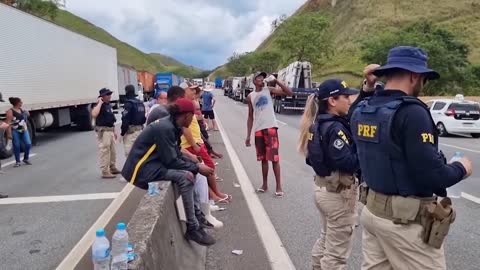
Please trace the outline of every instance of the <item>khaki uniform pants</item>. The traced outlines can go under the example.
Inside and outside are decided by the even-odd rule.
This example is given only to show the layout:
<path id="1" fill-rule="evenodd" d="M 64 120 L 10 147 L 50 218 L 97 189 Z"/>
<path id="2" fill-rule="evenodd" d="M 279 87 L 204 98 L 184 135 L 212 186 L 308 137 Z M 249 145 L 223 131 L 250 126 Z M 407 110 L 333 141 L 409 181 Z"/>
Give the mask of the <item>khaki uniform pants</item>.
<path id="1" fill-rule="evenodd" d="M 99 155 L 100 167 L 103 172 L 110 172 L 110 168 L 116 168 L 116 151 L 115 146 L 114 131 L 104 131 L 101 137 L 100 132 L 96 132 L 97 138 L 97 142 L 99 151 Z"/>
<path id="2" fill-rule="evenodd" d="M 438 250 L 424 243 L 420 236 L 423 229 L 421 225 L 417 224 L 403 225 L 395 224 L 390 220 L 378 217 L 371 213 L 365 206 L 360 217 L 363 228 L 363 238 L 362 242 L 363 256 L 362 270 L 389 270 L 394 269 L 402 270 L 433 269 L 437 270 L 446 269 L 446 265 L 443 247 Z"/>
<path id="3" fill-rule="evenodd" d="M 128 155 L 135 141 L 142 131 L 143 130 L 137 130 L 139 131 L 134 131 L 134 132 L 129 134 L 125 134 L 123 138 L 124 146 L 125 156 L 129 156 Z"/>
<path id="4" fill-rule="evenodd" d="M 315 199 L 317 207 L 320 212 L 322 227 L 321 236 L 316 242 L 312 250 L 312 265 L 314 270 L 329 270 L 346 269 L 347 265 L 347 260 L 350 256 L 353 245 L 353 232 L 357 215 L 356 209 L 357 193 L 357 189 L 356 184 L 350 188 L 339 193 L 329 192 L 324 188 L 321 188 L 315 185 Z"/>

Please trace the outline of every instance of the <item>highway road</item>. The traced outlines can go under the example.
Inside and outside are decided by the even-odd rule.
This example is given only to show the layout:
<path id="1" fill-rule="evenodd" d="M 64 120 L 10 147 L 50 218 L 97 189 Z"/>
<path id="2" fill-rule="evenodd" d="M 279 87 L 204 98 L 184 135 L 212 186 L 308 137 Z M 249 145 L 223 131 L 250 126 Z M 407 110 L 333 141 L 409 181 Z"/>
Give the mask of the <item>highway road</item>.
<path id="1" fill-rule="evenodd" d="M 281 166 L 282 179 L 286 196 L 280 200 L 272 195 L 274 188 L 274 178 L 271 171 L 269 175 L 270 191 L 266 194 L 259 195 L 261 201 L 292 261 L 297 269 L 311 269 L 310 251 L 320 232 L 319 214 L 313 199 L 313 170 L 305 164 L 304 159 L 296 150 L 301 115 L 290 114 L 288 115 L 277 115 L 280 124 L 279 131 Z M 446 249 L 448 269 L 456 269 L 473 270 L 478 269 L 480 262 L 478 254 L 480 247 L 480 198 L 480 139 L 458 137 L 440 138 L 440 146 L 448 158 L 454 155 L 454 151 L 460 151 L 472 159 L 474 168 L 473 176 L 462 182 L 449 191 L 458 196 L 453 202 L 457 210 L 457 219 L 452 228 L 447 240 Z M 245 148 L 244 143 L 246 132 L 247 106 L 223 96 L 222 90 L 216 90 L 215 94 L 217 101 L 215 109 L 224 129 L 251 181 L 255 187 L 260 187 L 262 181 L 260 164 L 256 161 L 254 148 Z M 355 243 L 353 253 L 349 263 L 349 269 L 360 269 L 361 259 L 361 227 L 357 227 L 356 232 Z"/>
<path id="2" fill-rule="evenodd" d="M 54 269 L 80 240 L 125 186 L 123 181 L 101 179 L 97 163 L 95 136 L 93 132 L 76 132 L 68 129 L 39 134 L 39 145 L 33 148 L 32 166 L 12 167 L 12 160 L 4 160 L 5 174 L 0 175 L 0 191 L 8 194 L 10 198 L 0 202 L 0 269 L 19 270 L 30 269 L 35 270 Z M 245 242 L 256 247 L 252 249 L 245 245 L 246 255 L 257 249 L 260 241 L 253 236 L 244 237 L 240 229 L 249 230 L 257 227 L 259 236 L 271 230 L 277 234 L 296 269 L 311 269 L 310 251 L 320 232 L 319 216 L 313 200 L 312 169 L 305 164 L 304 159 L 296 150 L 300 115 L 277 115 L 280 122 L 280 151 L 285 197 L 280 199 L 273 196 L 274 178 L 270 172 L 270 192 L 257 195 L 273 227 L 253 225 L 243 226 L 231 225 Z M 450 157 L 457 150 L 472 158 L 474 169 L 473 176 L 451 189 L 459 197 L 453 200 L 457 211 L 457 219 L 452 228 L 447 241 L 446 250 L 449 269 L 475 270 L 480 264 L 478 253 L 480 249 L 480 178 L 480 153 L 480 139 L 450 137 L 440 139 L 441 149 Z M 224 96 L 220 90 L 215 90 L 217 101 L 215 109 L 224 131 L 222 135 L 229 140 L 231 148 L 236 157 L 231 159 L 240 161 L 232 164 L 238 178 L 249 181 L 257 188 L 262 183 L 260 166 L 255 157 L 255 148 L 245 148 L 247 107 Z M 249 216 L 244 202 L 250 197 L 237 194 L 228 214 L 235 216 L 231 218 L 220 214 L 228 224 L 237 221 L 241 223 L 244 216 Z M 355 245 L 348 269 L 359 269 L 361 261 L 361 227 L 356 229 Z M 124 161 L 122 144 L 117 144 L 118 158 L 117 163 L 120 169 Z M 226 170 L 222 176 L 226 177 L 224 185 L 233 184 Z M 239 177 L 237 167 L 242 167 L 246 173 L 245 177 Z M 222 269 L 243 269 L 239 263 Z M 265 260 L 265 255 L 258 251 L 258 260 Z M 227 238 L 230 232 L 227 226 L 222 237 Z M 216 250 L 217 260 L 222 261 L 220 250 Z M 230 245 L 223 256 L 229 256 Z M 215 135 L 215 143 L 222 143 Z M 257 218 L 261 211 L 251 215 Z"/>

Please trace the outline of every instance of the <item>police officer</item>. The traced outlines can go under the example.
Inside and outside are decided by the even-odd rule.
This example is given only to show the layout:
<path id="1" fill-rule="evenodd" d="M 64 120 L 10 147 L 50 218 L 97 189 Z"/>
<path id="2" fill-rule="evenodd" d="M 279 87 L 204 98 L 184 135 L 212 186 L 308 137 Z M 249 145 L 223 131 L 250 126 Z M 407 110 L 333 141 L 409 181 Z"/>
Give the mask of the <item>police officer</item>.
<path id="1" fill-rule="evenodd" d="M 136 98 L 135 87 L 132 85 L 127 85 L 125 88 L 126 97 L 126 101 L 124 105 L 124 110 L 122 114 L 121 136 L 123 137 L 125 154 L 127 157 L 133 144 L 136 139 L 141 132 L 146 121 L 146 112 L 144 103 Z"/>
<path id="2" fill-rule="evenodd" d="M 358 90 L 349 88 L 345 82 L 337 79 L 331 79 L 322 83 L 316 93 L 309 97 L 301 124 L 301 135 L 299 145 L 299 150 L 306 154 L 306 162 L 315 170 L 315 200 L 320 213 L 322 224 L 321 236 L 316 242 L 312 250 L 313 269 L 317 270 L 324 269 L 332 270 L 339 269 L 346 269 L 347 260 L 351 252 L 353 241 L 353 229 L 355 225 L 356 213 L 355 207 L 356 203 L 357 187 L 356 179 L 354 175 L 358 168 L 358 162 L 355 147 L 346 117 L 351 104 L 350 95 L 359 94 Z"/>
<path id="3" fill-rule="evenodd" d="M 416 98 L 428 80 L 438 79 L 440 75 L 435 71 L 427 67 L 427 55 L 422 49 L 408 46 L 400 46 L 390 50 L 386 65 L 375 69 L 373 75 L 378 77 L 382 76 L 386 78 L 385 90 L 378 92 L 373 96 L 359 103 L 352 116 L 351 123 L 352 132 L 357 146 L 358 156 L 363 179 L 369 187 L 364 208 L 360 219 L 363 226 L 363 260 L 362 269 L 446 269 L 445 258 L 442 241 L 455 217 L 450 198 L 445 198 L 438 202 L 436 195 L 445 197 L 447 189 L 472 174 L 472 163 L 465 158 L 447 165 L 444 158 L 438 150 L 438 137 L 436 128 L 426 105 Z"/>
<path id="4" fill-rule="evenodd" d="M 102 174 L 102 178 L 115 178 L 115 174 L 119 174 L 120 172 L 116 167 L 116 153 L 115 144 L 117 137 L 114 126 L 116 119 L 110 103 L 112 94 L 113 92 L 106 88 L 102 88 L 99 92 L 98 102 L 92 111 L 92 117 L 95 118 L 96 125 L 95 129 L 96 133 L 99 152 L 100 166 Z"/>

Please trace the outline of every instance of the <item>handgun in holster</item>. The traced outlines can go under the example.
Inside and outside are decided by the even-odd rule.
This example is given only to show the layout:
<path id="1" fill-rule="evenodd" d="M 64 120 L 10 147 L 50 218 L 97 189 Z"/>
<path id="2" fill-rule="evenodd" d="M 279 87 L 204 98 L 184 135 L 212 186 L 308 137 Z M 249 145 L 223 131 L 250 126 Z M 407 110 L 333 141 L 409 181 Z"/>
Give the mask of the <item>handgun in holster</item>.
<path id="1" fill-rule="evenodd" d="M 435 248 L 439 249 L 442 245 L 444 240 L 448 233 L 450 226 L 455 220 L 456 216 L 456 212 L 452 207 L 452 202 L 450 198 L 446 197 L 439 202 L 435 201 L 427 205 L 424 210 L 424 214 L 421 221 L 424 229 L 422 237 L 424 242 L 429 245 Z"/>

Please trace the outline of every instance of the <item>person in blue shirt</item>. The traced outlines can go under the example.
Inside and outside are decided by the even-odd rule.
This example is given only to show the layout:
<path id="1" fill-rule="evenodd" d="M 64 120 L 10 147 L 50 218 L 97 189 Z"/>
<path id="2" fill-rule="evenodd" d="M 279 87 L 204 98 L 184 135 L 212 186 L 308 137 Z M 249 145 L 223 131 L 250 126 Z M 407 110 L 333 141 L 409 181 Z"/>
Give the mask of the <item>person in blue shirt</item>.
<path id="1" fill-rule="evenodd" d="M 451 187 L 472 174 L 472 164 L 466 157 L 447 165 L 444 157 L 438 150 L 438 133 L 427 106 L 417 98 L 427 82 L 440 78 L 439 73 L 427 67 L 428 54 L 418 47 L 400 46 L 390 50 L 386 65 L 376 68 L 372 73 L 376 78 L 384 77 L 386 82 L 384 91 L 378 91 L 371 97 L 360 102 L 352 115 L 350 123 L 352 132 L 357 148 L 357 152 L 362 178 L 368 186 L 366 201 L 360 220 L 363 227 L 363 257 L 362 270 L 377 269 L 446 269 L 445 257 L 442 243 L 455 216 L 449 197 L 438 201 L 437 196 L 447 197 L 446 188 Z"/>
<path id="2" fill-rule="evenodd" d="M 216 124 L 215 115 L 213 110 L 215 103 L 215 99 L 212 92 L 211 91 L 212 89 L 203 88 L 204 91 L 201 97 L 202 101 L 202 113 L 207 124 L 207 130 L 209 129 L 213 130 L 218 131 L 217 122 Z"/>
<path id="3" fill-rule="evenodd" d="M 321 236 L 316 242 L 312 250 L 312 265 L 314 270 L 329 269 L 335 270 L 346 268 L 347 260 L 351 253 L 353 242 L 353 230 L 356 220 L 357 182 L 355 174 L 359 168 L 355 145 L 350 132 L 350 127 L 346 117 L 351 103 L 350 96 L 358 94 L 358 90 L 349 88 L 345 81 L 335 79 L 331 79 L 323 82 L 315 93 L 308 98 L 305 111 L 301 123 L 301 134 L 299 142 L 299 150 L 305 154 L 307 163 L 315 170 L 315 201 L 320 213 L 322 224 Z"/>

